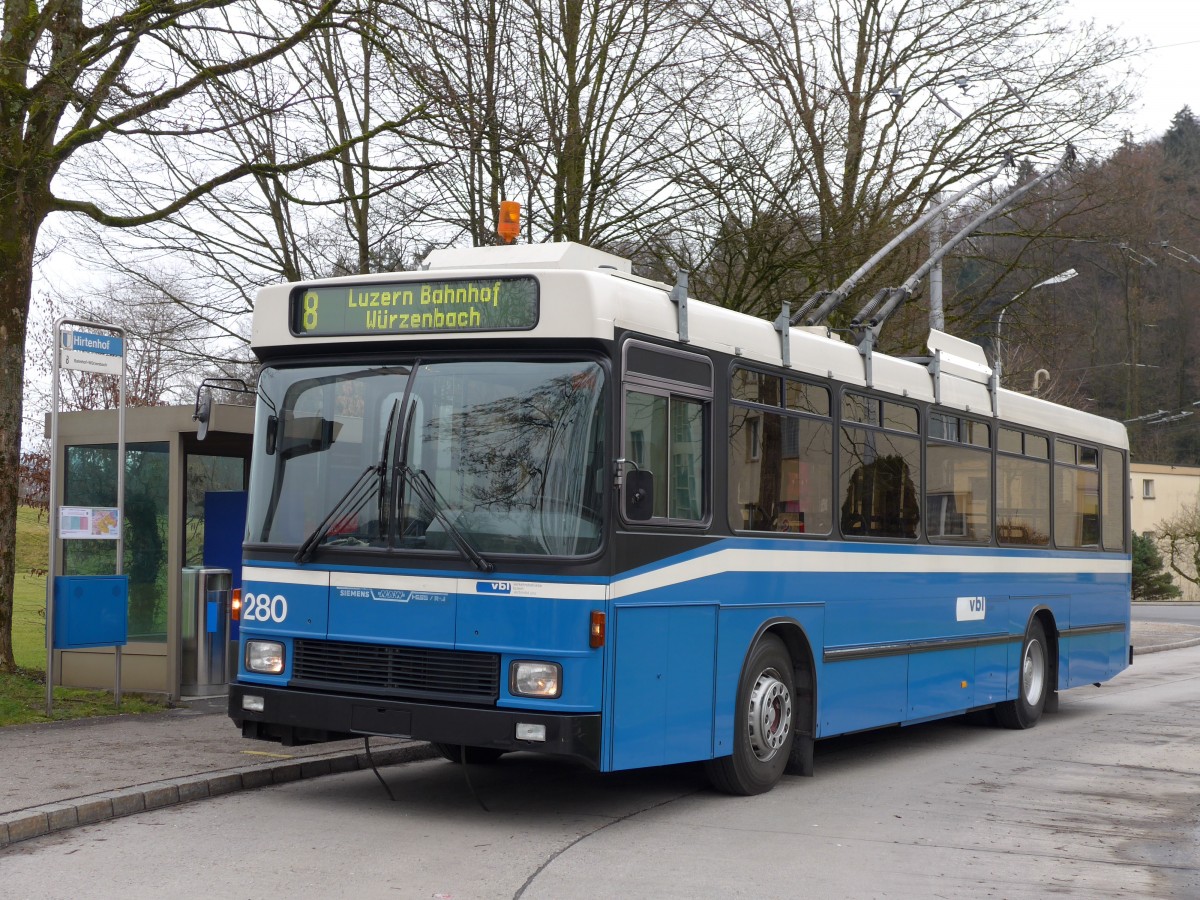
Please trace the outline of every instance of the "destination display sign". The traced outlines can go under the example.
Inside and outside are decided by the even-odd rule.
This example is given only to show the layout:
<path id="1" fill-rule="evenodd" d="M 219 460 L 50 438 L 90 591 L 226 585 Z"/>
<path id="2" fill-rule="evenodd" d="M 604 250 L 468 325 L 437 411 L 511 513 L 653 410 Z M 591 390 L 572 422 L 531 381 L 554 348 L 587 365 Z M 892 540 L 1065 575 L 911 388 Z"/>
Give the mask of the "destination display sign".
<path id="1" fill-rule="evenodd" d="M 538 323 L 539 311 L 538 281 L 531 276 L 421 281 L 386 282 L 298 287 L 290 294 L 292 332 L 298 336 L 349 336 L 396 335 L 532 329 Z"/>

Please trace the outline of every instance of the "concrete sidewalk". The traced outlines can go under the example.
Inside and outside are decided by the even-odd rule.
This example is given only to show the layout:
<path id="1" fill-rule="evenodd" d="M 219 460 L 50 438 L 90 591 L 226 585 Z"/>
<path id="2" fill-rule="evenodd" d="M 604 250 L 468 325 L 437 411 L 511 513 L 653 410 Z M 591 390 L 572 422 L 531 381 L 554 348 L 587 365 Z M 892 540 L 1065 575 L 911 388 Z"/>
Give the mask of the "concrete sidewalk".
<path id="1" fill-rule="evenodd" d="M 0 847 L 64 829 L 170 805 L 283 782 L 369 768 L 362 741 L 348 741 L 289 748 L 266 742 L 245 740 L 225 714 L 225 698 L 157 714 L 121 716 L 0 729 Z M 1200 644 L 1200 626 L 1137 622 L 1134 626 L 1135 655 Z M 372 740 L 372 754 L 378 766 L 392 765 L 436 755 L 425 742 L 378 738 Z"/>
<path id="2" fill-rule="evenodd" d="M 225 713 L 225 697 L 157 714 L 115 716 L 0 729 L 0 847 L 48 833 L 160 807 L 278 783 L 369 768 L 361 739 L 294 747 L 244 739 Z M 370 750 L 378 767 L 434 756 L 434 750 L 425 742 L 373 737 Z"/>

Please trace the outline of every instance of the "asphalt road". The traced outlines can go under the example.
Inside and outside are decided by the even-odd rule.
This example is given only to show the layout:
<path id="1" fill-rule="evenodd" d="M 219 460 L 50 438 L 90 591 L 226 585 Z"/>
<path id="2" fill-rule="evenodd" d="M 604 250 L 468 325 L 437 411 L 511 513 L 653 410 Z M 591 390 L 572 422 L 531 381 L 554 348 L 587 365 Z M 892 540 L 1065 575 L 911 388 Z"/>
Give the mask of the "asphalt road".
<path id="1" fill-rule="evenodd" d="M 1132 617 L 1134 621 L 1165 622 L 1200 625 L 1200 603 L 1174 603 L 1137 603 L 1132 606 Z"/>
<path id="2" fill-rule="evenodd" d="M 371 772 L 325 777 L 132 816 L 14 845 L 0 855 L 3 894 L 16 897 L 390 897 L 444 900 L 586 898 L 975 897 L 1194 898 L 1200 889 L 1200 646 L 1150 655 L 1103 688 L 1080 688 L 1063 695 L 1062 710 L 1027 732 L 1012 732 L 960 719 L 841 738 L 818 744 L 815 779 L 787 778 L 771 793 L 754 799 L 714 794 L 691 765 L 605 776 L 527 755 L 512 755 L 494 766 L 470 768 L 474 790 L 491 811 L 481 809 L 459 767 L 437 760 L 382 770 L 398 799 L 391 802 Z"/>

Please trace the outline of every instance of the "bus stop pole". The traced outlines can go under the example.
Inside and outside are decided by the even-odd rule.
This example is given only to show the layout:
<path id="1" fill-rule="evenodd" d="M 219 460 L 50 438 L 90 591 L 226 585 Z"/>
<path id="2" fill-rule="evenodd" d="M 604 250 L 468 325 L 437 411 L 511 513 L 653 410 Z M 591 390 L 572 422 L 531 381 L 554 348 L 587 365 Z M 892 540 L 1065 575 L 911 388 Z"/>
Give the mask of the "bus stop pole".
<path id="1" fill-rule="evenodd" d="M 120 518 L 119 522 L 120 526 L 116 548 L 116 560 L 115 575 L 123 574 L 126 523 L 125 496 L 126 458 L 126 383 L 127 379 L 125 329 L 115 326 L 109 326 L 119 333 L 122 342 L 118 426 L 117 479 L 117 502 Z M 120 712 L 122 695 L 121 690 L 122 646 L 118 644 L 114 647 L 115 667 L 114 698 L 116 711 Z"/>
<path id="2" fill-rule="evenodd" d="M 49 501 L 49 541 L 46 592 L 46 617 L 45 628 L 46 650 L 46 684 L 45 701 L 47 718 L 52 717 L 53 705 L 53 672 L 54 652 L 53 648 L 54 612 L 54 582 L 57 571 L 57 556 L 59 529 L 58 470 L 59 436 L 58 422 L 60 395 L 61 329 L 65 319 L 61 318 L 54 323 L 54 342 L 52 375 L 51 430 Z"/>

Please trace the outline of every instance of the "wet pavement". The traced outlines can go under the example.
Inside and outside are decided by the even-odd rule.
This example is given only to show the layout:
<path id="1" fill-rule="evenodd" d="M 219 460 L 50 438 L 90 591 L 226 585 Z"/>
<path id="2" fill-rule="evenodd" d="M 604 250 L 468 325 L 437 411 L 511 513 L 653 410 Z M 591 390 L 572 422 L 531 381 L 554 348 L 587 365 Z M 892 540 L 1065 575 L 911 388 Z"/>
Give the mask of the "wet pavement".
<path id="1" fill-rule="evenodd" d="M 0 848 L 51 832 L 168 805 L 305 778 L 369 768 L 363 742 L 358 740 L 293 747 L 244 739 L 225 713 L 224 696 L 156 714 L 116 716 L 0 729 Z M 1134 622 L 1133 636 L 1135 656 L 1200 644 L 1199 626 L 1152 622 Z M 375 764 L 383 766 L 432 757 L 435 751 L 425 742 L 374 737 L 370 745 Z"/>

